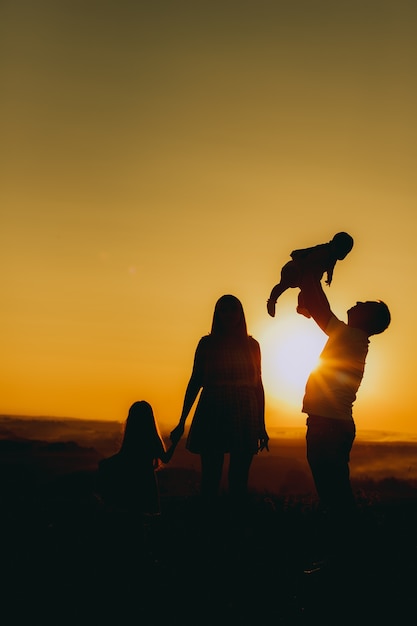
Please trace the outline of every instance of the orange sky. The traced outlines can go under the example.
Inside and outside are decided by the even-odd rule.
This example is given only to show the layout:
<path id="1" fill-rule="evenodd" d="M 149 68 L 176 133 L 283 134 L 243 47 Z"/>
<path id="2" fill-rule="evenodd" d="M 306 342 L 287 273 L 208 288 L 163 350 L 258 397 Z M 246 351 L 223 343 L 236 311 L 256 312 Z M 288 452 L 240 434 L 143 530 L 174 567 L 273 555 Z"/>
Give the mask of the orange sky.
<path id="1" fill-rule="evenodd" d="M 295 314 L 296 290 L 289 291 L 280 299 L 275 320 L 266 314 L 266 299 L 292 249 L 328 241 L 338 230 L 346 230 L 356 239 L 352 252 L 336 267 L 333 283 L 327 292 L 335 313 L 344 320 L 346 311 L 356 300 L 383 299 L 391 308 L 392 324 L 385 334 L 372 338 L 365 376 L 354 411 L 358 428 L 417 433 L 414 357 L 417 352 L 414 285 L 417 267 L 416 242 L 416 4 L 402 0 L 346 2 L 316 1 L 126 2 L 61 2 L 28 0 L 6 6 L 1 24 L 3 49 L 1 117 L 3 128 L 0 252 L 3 297 L 0 413 L 123 420 L 132 401 L 147 398 L 161 424 L 177 423 L 197 341 L 209 330 L 215 301 L 225 292 L 237 295 L 245 307 L 249 331 L 261 342 L 268 424 L 303 426 L 300 409 L 304 379 L 295 381 L 297 367 L 309 358 L 312 333 L 320 345 L 314 323 Z"/>

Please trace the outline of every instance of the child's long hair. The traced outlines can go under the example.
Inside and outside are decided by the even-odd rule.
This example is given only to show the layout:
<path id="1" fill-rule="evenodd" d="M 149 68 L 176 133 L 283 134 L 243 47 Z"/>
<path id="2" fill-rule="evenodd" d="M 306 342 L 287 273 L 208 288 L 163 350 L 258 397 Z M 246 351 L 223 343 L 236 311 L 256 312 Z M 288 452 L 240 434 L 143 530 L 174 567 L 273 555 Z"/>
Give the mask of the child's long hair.
<path id="1" fill-rule="evenodd" d="M 120 451 L 123 454 L 130 456 L 152 456 L 154 460 L 154 468 L 156 469 L 161 465 L 160 456 L 161 451 L 165 451 L 165 446 L 157 425 L 151 405 L 145 401 L 137 401 L 131 406 L 126 420 L 123 439 Z"/>

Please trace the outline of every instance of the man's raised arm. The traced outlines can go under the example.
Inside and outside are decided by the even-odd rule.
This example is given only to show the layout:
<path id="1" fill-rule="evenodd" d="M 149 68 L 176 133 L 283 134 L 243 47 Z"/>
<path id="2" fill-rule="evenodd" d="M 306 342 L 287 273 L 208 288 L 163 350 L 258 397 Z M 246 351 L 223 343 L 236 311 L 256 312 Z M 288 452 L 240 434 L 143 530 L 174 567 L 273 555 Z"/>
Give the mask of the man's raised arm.
<path id="1" fill-rule="evenodd" d="M 304 305 L 308 310 L 310 314 L 320 328 L 324 331 L 328 323 L 330 318 L 333 314 L 330 308 L 330 305 L 322 287 L 321 281 L 311 271 L 306 270 L 303 275 L 301 282 L 301 291 L 304 301 Z"/>

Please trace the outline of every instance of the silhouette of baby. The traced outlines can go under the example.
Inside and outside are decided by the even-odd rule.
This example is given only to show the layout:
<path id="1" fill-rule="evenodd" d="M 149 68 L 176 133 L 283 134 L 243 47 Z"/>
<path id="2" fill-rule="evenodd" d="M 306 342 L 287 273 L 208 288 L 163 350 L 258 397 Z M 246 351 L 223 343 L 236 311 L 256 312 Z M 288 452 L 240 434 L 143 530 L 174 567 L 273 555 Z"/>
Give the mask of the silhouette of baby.
<path id="1" fill-rule="evenodd" d="M 352 237 L 347 232 L 339 232 L 334 236 L 332 240 L 326 243 L 307 248 L 295 250 L 290 253 L 291 261 L 287 262 L 282 268 L 280 282 L 274 286 L 267 301 L 267 311 L 271 317 L 275 317 L 275 308 L 278 297 L 289 288 L 299 287 L 303 272 L 307 268 L 315 273 L 320 279 L 326 272 L 326 284 L 330 286 L 333 277 L 333 273 L 335 265 L 338 260 L 343 260 L 351 250 L 354 242 Z M 297 312 L 309 318 L 310 314 L 304 304 L 301 292 L 300 291 L 298 298 Z"/>

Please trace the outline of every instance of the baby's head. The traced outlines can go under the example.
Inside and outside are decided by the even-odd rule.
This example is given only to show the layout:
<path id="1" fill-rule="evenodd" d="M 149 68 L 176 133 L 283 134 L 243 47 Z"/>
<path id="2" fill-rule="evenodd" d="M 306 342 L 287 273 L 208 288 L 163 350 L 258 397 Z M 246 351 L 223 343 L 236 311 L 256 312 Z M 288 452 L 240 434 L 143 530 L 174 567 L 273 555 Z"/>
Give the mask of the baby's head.
<path id="1" fill-rule="evenodd" d="M 338 232 L 333 238 L 330 242 L 334 250 L 335 255 L 338 260 L 343 260 L 351 250 L 354 242 L 352 237 L 348 233 L 344 232 Z"/>

